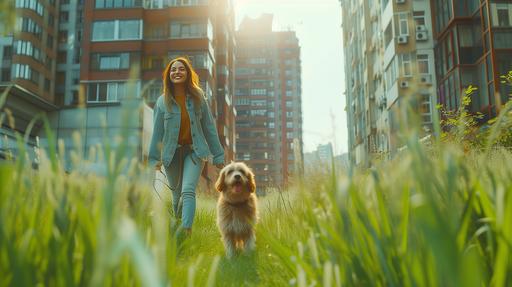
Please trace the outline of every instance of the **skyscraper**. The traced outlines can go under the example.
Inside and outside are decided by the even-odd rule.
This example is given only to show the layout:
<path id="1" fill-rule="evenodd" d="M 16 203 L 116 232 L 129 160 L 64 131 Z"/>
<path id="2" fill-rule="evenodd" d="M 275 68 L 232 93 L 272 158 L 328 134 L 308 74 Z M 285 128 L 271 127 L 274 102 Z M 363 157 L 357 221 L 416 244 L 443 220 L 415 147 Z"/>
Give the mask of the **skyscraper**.
<path id="1" fill-rule="evenodd" d="M 350 163 L 367 167 L 375 156 L 392 154 L 400 145 L 397 135 L 401 123 L 400 110 L 411 102 L 415 102 L 414 106 L 426 133 L 432 130 L 432 110 L 435 104 L 434 47 L 430 5 L 427 1 L 414 0 L 383 0 L 357 1 L 341 0 L 343 15 L 343 38 L 344 44 L 346 88 L 346 109 L 348 121 Z"/>
<path id="2" fill-rule="evenodd" d="M 237 147 L 236 159 L 248 162 L 255 172 L 258 184 L 263 189 L 267 187 L 281 187 L 289 183 L 289 177 L 300 172 L 302 168 L 296 171 L 296 154 L 302 156 L 302 127 L 300 46 L 294 31 L 272 32 L 272 25 L 273 15 L 265 14 L 256 19 L 244 18 L 237 33 L 236 76 L 236 108 L 237 112 L 236 123 Z"/>

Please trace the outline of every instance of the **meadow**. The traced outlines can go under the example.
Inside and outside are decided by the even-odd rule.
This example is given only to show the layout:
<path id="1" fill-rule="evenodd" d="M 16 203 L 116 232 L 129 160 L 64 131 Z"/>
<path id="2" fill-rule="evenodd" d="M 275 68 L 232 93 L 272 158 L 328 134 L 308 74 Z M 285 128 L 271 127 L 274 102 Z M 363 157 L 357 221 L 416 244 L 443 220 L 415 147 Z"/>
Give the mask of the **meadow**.
<path id="1" fill-rule="evenodd" d="M 511 286 L 512 212 L 512 153 L 506 149 L 466 152 L 454 146 L 446 146 L 436 151 L 411 140 L 406 151 L 394 159 L 369 170 L 333 173 L 327 166 L 319 167 L 315 174 L 307 174 L 303 184 L 296 184 L 285 191 L 272 193 L 260 198 L 260 221 L 257 227 L 257 250 L 250 254 L 242 254 L 232 259 L 225 258 L 215 220 L 215 194 L 200 194 L 192 236 L 178 248 L 172 234 L 169 196 L 163 189 L 158 196 L 152 188 L 152 174 L 134 162 L 126 174 L 114 173 L 104 177 L 76 172 L 65 173 L 57 159 L 43 158 L 39 169 L 35 170 L 19 161 L 3 161 L 0 167 L 0 286 Z M 118 164 L 127 165 L 127 161 L 120 160 Z"/>
<path id="2" fill-rule="evenodd" d="M 46 129 L 48 148 L 42 151 L 37 170 L 24 155 L 0 161 L 0 286 L 455 286 L 512 286 L 512 151 L 499 144 L 509 138 L 512 106 L 510 101 L 485 134 L 484 145 L 466 145 L 467 133 L 454 131 L 454 137 L 435 138 L 428 142 L 421 141 L 415 127 L 405 127 L 400 136 L 405 146 L 389 160 L 374 163 L 370 169 L 334 170 L 328 163 L 309 168 L 304 177 L 292 178 L 293 183 L 285 190 L 271 192 L 259 199 L 260 220 L 257 226 L 257 246 L 254 252 L 226 259 L 215 221 L 216 195 L 214 191 L 199 194 L 196 216 L 191 237 L 178 245 L 173 234 L 174 224 L 169 193 L 155 177 L 153 170 L 125 156 L 129 148 L 122 139 L 114 146 L 108 142 L 90 154 L 106 166 L 103 177 L 92 170 L 65 169 L 63 143 L 55 138 L 45 117 L 40 117 Z M 72 152 L 70 158 L 74 165 L 95 163 Z M 19 155 L 25 154 L 24 137 L 17 135 Z M 467 113 L 453 121 L 454 127 L 465 126 Z M 434 133 L 442 134 L 438 124 Z M 6 97 L 0 97 L 1 107 Z"/>

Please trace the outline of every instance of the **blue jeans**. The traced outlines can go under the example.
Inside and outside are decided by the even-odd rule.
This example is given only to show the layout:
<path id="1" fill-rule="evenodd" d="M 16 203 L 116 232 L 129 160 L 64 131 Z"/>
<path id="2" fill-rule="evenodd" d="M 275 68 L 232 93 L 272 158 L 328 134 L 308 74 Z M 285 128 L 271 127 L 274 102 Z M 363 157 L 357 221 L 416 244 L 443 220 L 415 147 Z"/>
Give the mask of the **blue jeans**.
<path id="1" fill-rule="evenodd" d="M 198 157 L 188 146 L 182 146 L 177 149 L 169 166 L 165 167 L 167 177 L 173 196 L 173 208 L 175 216 L 182 219 L 181 228 L 191 228 L 194 218 L 196 206 L 196 189 L 204 164 L 203 160 Z"/>

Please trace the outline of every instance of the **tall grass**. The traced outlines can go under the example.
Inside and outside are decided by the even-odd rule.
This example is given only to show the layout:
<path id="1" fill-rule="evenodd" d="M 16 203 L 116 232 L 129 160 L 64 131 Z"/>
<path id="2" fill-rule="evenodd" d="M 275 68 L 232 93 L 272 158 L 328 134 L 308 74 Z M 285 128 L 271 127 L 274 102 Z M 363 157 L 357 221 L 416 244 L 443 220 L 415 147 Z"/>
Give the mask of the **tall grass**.
<path id="1" fill-rule="evenodd" d="M 107 165 L 107 177 L 77 171 L 65 172 L 62 161 L 63 147 L 53 137 L 46 121 L 50 144 L 48 156 L 43 151 L 38 171 L 32 168 L 21 155 L 15 161 L 0 161 L 0 286 L 320 286 L 510 286 L 512 282 L 511 248 L 512 242 L 512 152 L 491 146 L 485 151 L 465 151 L 455 145 L 438 143 L 428 149 L 419 142 L 412 132 L 402 138 L 407 147 L 400 155 L 369 170 L 355 171 L 349 174 L 331 173 L 322 166 L 285 192 L 276 192 L 260 199 L 261 220 L 257 226 L 257 248 L 255 252 L 241 255 L 231 260 L 226 259 L 215 223 L 215 196 L 200 194 L 192 236 L 179 246 L 173 236 L 168 189 L 159 191 L 163 196 L 157 196 L 153 188 L 151 172 L 132 159 L 123 134 L 117 145 L 106 145 L 98 151 Z M 73 156 L 75 161 L 88 161 L 78 156 Z M 23 138 L 19 135 L 20 150 L 23 146 Z"/>

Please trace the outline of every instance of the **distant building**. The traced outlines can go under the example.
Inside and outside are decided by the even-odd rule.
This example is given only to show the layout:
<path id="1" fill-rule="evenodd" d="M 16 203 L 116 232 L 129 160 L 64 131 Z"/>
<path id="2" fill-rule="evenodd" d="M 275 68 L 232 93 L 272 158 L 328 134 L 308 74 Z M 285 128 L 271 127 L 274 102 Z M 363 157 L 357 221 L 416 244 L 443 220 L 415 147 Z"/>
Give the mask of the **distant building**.
<path id="1" fill-rule="evenodd" d="M 236 159 L 246 161 L 255 171 L 260 188 L 286 186 L 289 178 L 293 173 L 302 173 L 301 160 L 296 158 L 296 154 L 302 156 L 302 119 L 300 46 L 295 32 L 291 31 L 278 32 L 272 31 L 273 15 L 265 14 L 256 19 L 244 18 L 237 33 L 236 76 L 235 104 L 237 112 L 236 123 L 237 146 Z"/>

